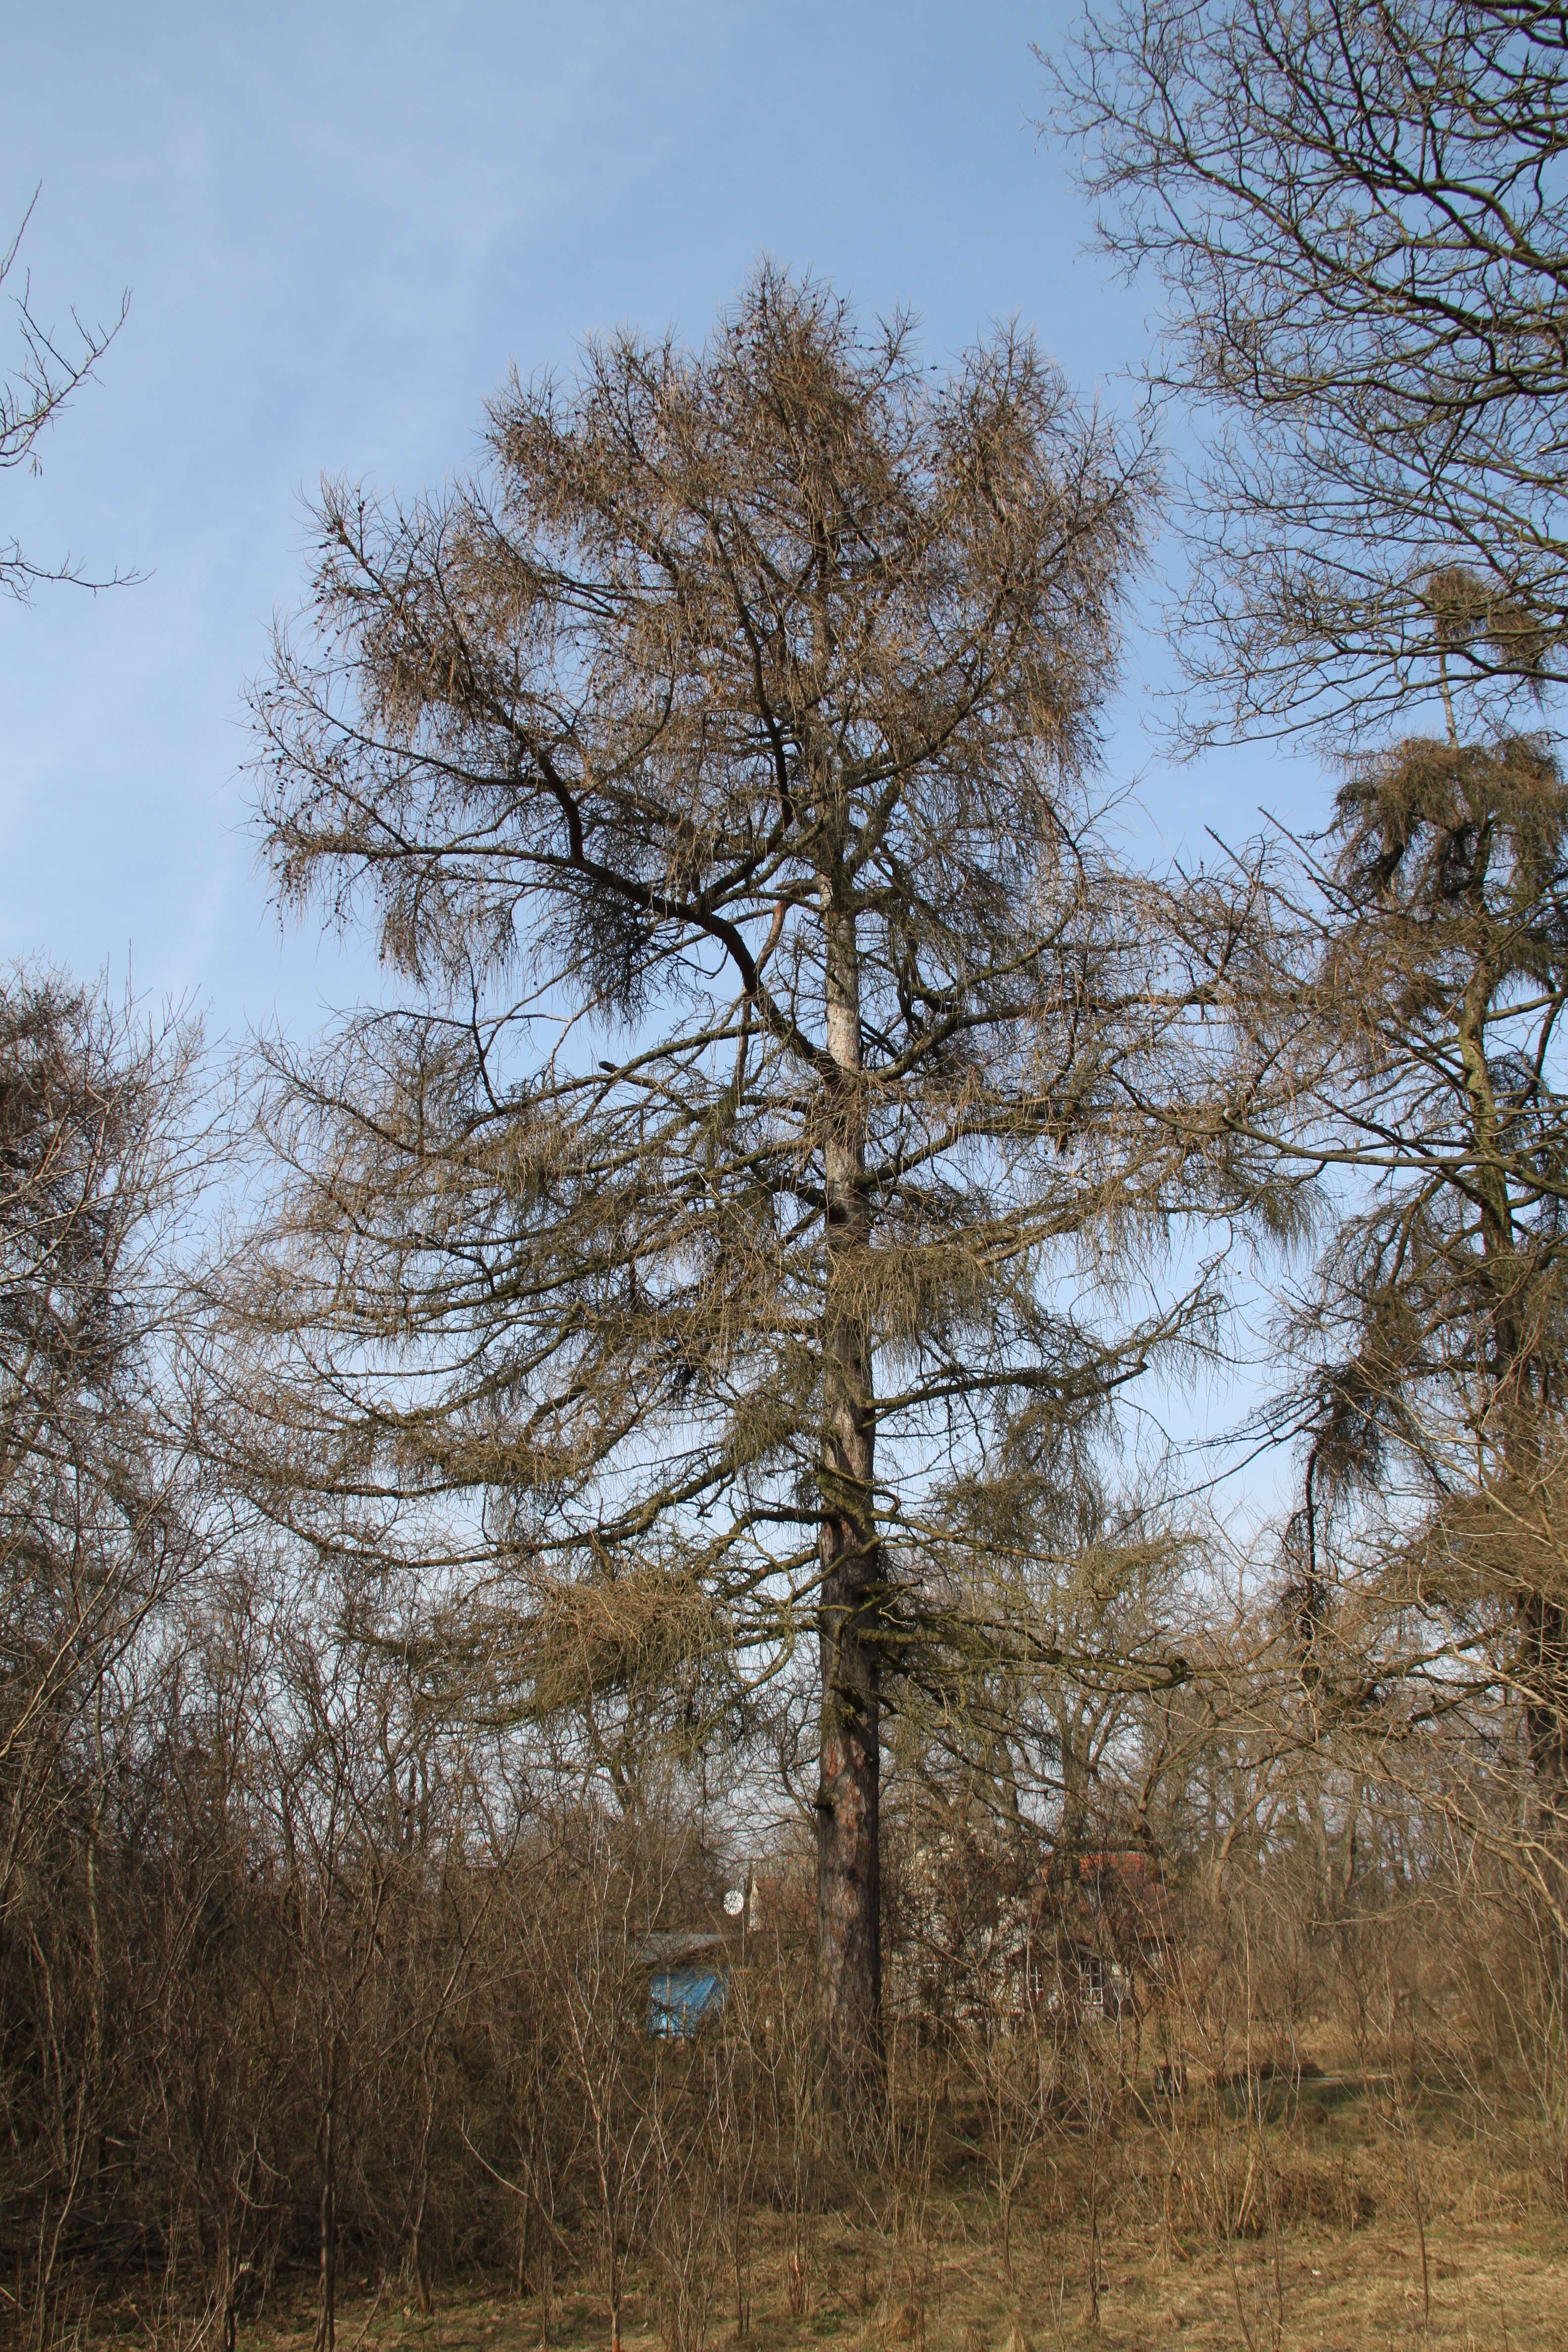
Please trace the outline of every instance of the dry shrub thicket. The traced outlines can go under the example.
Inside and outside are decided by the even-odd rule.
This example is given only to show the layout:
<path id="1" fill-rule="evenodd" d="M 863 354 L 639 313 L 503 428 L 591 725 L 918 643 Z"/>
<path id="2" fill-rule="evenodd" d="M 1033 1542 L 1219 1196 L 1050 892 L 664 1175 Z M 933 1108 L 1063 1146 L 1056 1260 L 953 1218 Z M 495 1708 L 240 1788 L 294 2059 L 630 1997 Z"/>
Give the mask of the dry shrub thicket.
<path id="1" fill-rule="evenodd" d="M 1304 1688 L 1297 1633 L 1262 1573 L 1237 1601 L 1181 1548 L 1110 1573 L 1068 1563 L 1035 1597 L 1088 1648 L 1087 1613 L 1121 1620 L 1123 1645 L 1180 1622 L 1192 1679 L 1169 1692 L 1036 1666 L 994 1670 L 895 1718 L 884 1794 L 887 2098 L 846 2133 L 824 2107 L 813 1985 L 816 1918 L 809 1840 L 767 1798 L 809 1695 L 796 1690 L 699 1757 L 654 1693 L 596 1691 L 594 1740 L 570 1720 L 456 1720 L 416 1610 L 351 1566 L 304 1563 L 215 1505 L 191 1437 L 132 1360 L 174 1335 L 106 1316 L 122 1397 L 107 1429 L 96 1396 L 51 1397 L 56 1473 L 12 1510 L 4 1748 L 5 2310 L 16 2340 L 44 2345 L 127 2324 L 159 2341 L 231 2346 L 251 2325 L 307 2310 L 328 2345 L 344 2300 L 419 2310 L 483 2273 L 541 2343 L 653 2329 L 677 2352 L 749 2333 L 754 2305 L 799 2321 L 859 2309 L 908 2340 L 939 2323 L 945 2262 L 968 2246 L 1006 2284 L 1048 2243 L 1077 2310 L 1096 2307 L 1101 2242 L 1133 2231 L 1181 2260 L 1197 2246 L 1559 2205 L 1568 2181 L 1561 1934 L 1531 1846 L 1528 1740 L 1520 1703 L 1481 1678 L 1434 1707 L 1324 1725 L 1325 1675 Z M 84 1259 L 92 1293 L 130 1211 L 148 1211 L 170 1097 L 148 1085 L 168 1042 L 125 1055 L 108 1071 L 70 1062 L 64 1125 L 121 1108 L 142 1150 L 76 1160 L 63 1215 L 110 1174 Z M 730 2000 L 689 2040 L 649 2036 L 649 1935 L 726 1933 Z M 100 1015 L 46 993 L 27 1005 L 57 1045 Z M 1363 2129 L 1328 2147 L 1321 2105 L 1330 2087 L 1355 2102 Z M 11 1366 L 38 1402 L 37 1333 Z M 10 1090 L 8 1132 L 38 1130 Z"/>

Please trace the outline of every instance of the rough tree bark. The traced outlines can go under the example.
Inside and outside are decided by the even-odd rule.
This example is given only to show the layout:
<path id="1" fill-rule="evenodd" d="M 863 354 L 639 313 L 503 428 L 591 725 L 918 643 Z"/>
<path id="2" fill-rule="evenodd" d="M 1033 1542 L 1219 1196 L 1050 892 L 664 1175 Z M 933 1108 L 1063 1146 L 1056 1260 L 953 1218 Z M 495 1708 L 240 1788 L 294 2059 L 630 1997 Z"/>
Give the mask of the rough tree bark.
<path id="1" fill-rule="evenodd" d="M 854 911 L 829 904 L 825 909 L 827 1046 L 837 1072 L 827 1106 L 826 1242 L 828 1262 L 824 1359 L 822 1584 L 818 1615 L 822 1687 L 817 1811 L 818 1896 L 818 2026 L 828 2078 L 845 2091 L 871 2082 L 880 2066 L 879 1681 L 879 1618 L 882 1581 L 873 1503 L 875 1433 L 869 1339 L 861 1305 L 872 1220 L 866 1182 L 858 960 Z"/>

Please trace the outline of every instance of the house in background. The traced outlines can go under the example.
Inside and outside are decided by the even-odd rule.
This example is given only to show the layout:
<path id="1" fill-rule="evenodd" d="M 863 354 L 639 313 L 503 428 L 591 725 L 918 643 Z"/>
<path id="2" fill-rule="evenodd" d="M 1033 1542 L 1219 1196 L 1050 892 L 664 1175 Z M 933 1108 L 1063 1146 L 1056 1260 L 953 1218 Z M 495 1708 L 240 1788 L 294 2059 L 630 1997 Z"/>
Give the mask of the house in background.
<path id="1" fill-rule="evenodd" d="M 901 2013 L 921 2031 L 942 2025 L 1017 2031 L 1034 2011 L 1072 2010 L 1110 2020 L 1142 2017 L 1157 2005 L 1170 1982 L 1176 1937 L 1170 1900 L 1156 1860 L 1140 1849 L 1017 1855 L 1006 1869 L 988 1864 L 985 1853 L 955 1842 L 951 1848 L 917 1850 L 906 1872 L 899 1903 L 908 1955 L 889 1990 L 889 2014 Z M 744 1965 L 752 1939 L 783 1937 L 804 1952 L 814 1923 L 815 1889 L 805 1871 L 752 1872 L 700 1921 L 679 1930 L 649 1932 L 635 1945 L 634 1958 L 648 1978 L 645 2032 L 656 2040 L 689 2042 L 728 2006 L 733 1972 Z M 766 2034 L 775 2022 L 764 2001 L 756 2022 Z"/>
<path id="2" fill-rule="evenodd" d="M 918 2031 L 1015 2029 L 1037 2011 L 1069 2010 L 1115 2019 L 1146 2013 L 1161 1998 L 1173 1961 L 1174 1924 L 1157 1862 L 1142 1850 L 1052 1851 L 1042 1842 L 988 1840 L 984 1834 L 945 1837 L 914 1849 L 905 1863 L 897 1892 L 900 1946 L 895 1948 L 891 2000 Z"/>
<path id="3" fill-rule="evenodd" d="M 1089 1852 L 1074 1857 L 1065 1878 L 1048 1873 L 1032 1906 L 1016 1958 L 1025 2002 L 1057 2006 L 1066 1997 L 1075 1997 L 1080 2009 L 1111 2018 L 1149 2009 L 1167 1984 L 1174 1932 L 1167 1894 L 1156 1863 L 1142 1850 Z"/>

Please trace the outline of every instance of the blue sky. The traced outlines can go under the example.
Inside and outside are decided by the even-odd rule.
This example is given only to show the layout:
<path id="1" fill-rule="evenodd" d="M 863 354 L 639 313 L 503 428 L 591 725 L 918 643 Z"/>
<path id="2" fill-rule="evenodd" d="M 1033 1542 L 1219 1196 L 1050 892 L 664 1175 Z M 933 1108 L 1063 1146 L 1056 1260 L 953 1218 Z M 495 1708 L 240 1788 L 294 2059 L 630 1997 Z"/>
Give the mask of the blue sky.
<path id="1" fill-rule="evenodd" d="M 132 315 L 100 372 L 46 444 L 41 477 L 0 476 L 0 538 L 16 532 L 32 557 L 142 572 L 142 584 L 99 596 L 45 588 L 26 610 L 0 604 L 0 957 L 41 953 L 84 974 L 105 968 L 152 995 L 193 994 L 229 1036 L 276 1019 L 302 1031 L 365 982 L 363 952 L 279 932 L 257 867 L 244 781 L 244 682 L 264 666 L 271 616 L 297 604 L 304 579 L 305 499 L 323 470 L 411 493 L 476 455 L 484 400 L 508 368 L 566 362 L 583 332 L 626 320 L 700 336 L 761 252 L 831 277 L 867 308 L 915 307 L 939 362 L 994 316 L 1021 314 L 1084 392 L 1126 406 L 1153 295 L 1120 286 L 1095 255 L 1064 161 L 1033 135 L 1042 81 L 1029 45 L 1058 36 L 1068 12 L 1058 4 L 714 0 L 276 0 L 268 9 L 58 0 L 9 26 L 0 110 L 0 220 L 13 225 L 43 183 L 25 251 L 41 318 L 110 315 L 129 287 Z M 1310 788 L 1257 753 L 1173 774 L 1151 762 L 1141 723 L 1160 647 L 1135 642 L 1111 750 L 1119 778 L 1139 772 L 1152 826 L 1172 844 Z"/>

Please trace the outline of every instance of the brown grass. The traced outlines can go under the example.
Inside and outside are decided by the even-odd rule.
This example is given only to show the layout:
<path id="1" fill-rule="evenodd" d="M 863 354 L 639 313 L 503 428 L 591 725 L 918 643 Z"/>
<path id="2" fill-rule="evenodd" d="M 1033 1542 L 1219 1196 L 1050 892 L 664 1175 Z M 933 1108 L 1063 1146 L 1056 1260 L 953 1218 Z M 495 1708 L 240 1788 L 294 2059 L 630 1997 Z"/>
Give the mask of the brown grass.
<path id="1" fill-rule="evenodd" d="M 1406 2345 L 1476 2352 L 1556 2352 L 1568 2342 L 1568 2216 L 1551 2197 L 1522 2118 L 1515 2138 L 1475 2139 L 1462 2113 L 1432 2100 L 1394 2105 L 1379 2083 L 1322 2077 L 1282 2119 L 1238 2124 L 1210 2094 L 1193 2094 L 1178 2116 L 1147 2110 L 1119 2133 L 1090 2206 L 1085 2147 L 1063 2142 L 1043 2152 L 1014 2221 L 1012 2290 L 1005 2284 L 990 2207 L 973 2179 L 934 2179 L 911 2227 L 885 2201 L 847 2198 L 804 2218 L 759 2208 L 750 2223 L 749 2352 L 795 2352 L 824 2345 L 852 2352 L 1058 2352 L 1070 2346 L 1124 2352 L 1177 2344 L 1197 2352 L 1375 2352 Z M 481 2275 L 443 2291 L 427 2316 L 406 2284 L 360 2277 L 349 2270 L 339 2318 L 336 2352 L 535 2352 L 542 2338 L 541 2303 Z M 307 2352 L 315 2338 L 314 2280 L 303 2273 L 276 2281 L 267 2307 L 239 2320 L 237 2352 Z M 129 2294 L 98 2313 L 97 2342 L 218 2349 L 216 2329 L 154 2315 Z M 592 2277 L 559 2280 L 551 2302 L 547 2341 L 558 2352 L 608 2347 L 608 2313 Z M 624 2352 L 668 2352 L 658 2277 L 634 2266 L 623 2325 Z M 735 2345 L 732 2277 L 717 2266 L 707 2352 Z"/>
<path id="2" fill-rule="evenodd" d="M 1458 2352 L 1558 2352 L 1568 2337 L 1568 2229 L 1542 2218 L 1531 2223 L 1479 2223 L 1429 2234 L 1430 2317 L 1424 2307 L 1419 2252 L 1411 2231 L 1289 2233 L 1275 2247 L 1208 2245 L 1185 2258 L 1166 2259 L 1142 2234 L 1102 2236 L 1099 2323 L 1087 2317 L 1087 2236 L 1064 2236 L 1016 2256 L 1020 2290 L 1016 2309 L 1005 2296 L 984 2246 L 947 2250 L 932 2258 L 921 2294 L 879 2293 L 860 2307 L 858 2245 L 852 2241 L 822 2243 L 813 2310 L 792 2318 L 775 2263 L 772 2285 L 758 2271 L 749 2344 L 754 2352 L 787 2352 L 824 2345 L 861 2352 L 912 2343 L 919 2352 L 1049 2352 L 1061 2346 L 1136 2352 L 1148 2346 L 1181 2345 L 1190 2352 L 1363 2352 L 1406 2345 L 1453 2347 Z M 539 2305 L 481 2283 L 444 2299 L 427 2319 L 398 2290 L 362 2293 L 345 2302 L 338 2334 L 339 2352 L 532 2352 L 540 2343 Z M 550 2341 L 563 2352 L 607 2345 L 607 2326 L 598 2299 L 583 2289 L 558 2299 Z M 238 2344 L 251 2352 L 308 2352 L 315 2332 L 307 2293 L 294 2314 L 240 2326 Z M 626 2352 L 655 2352 L 660 2346 L 651 2283 L 629 2304 L 623 2340 Z M 714 2348 L 735 2342 L 731 2325 L 713 2331 Z M 129 2332 L 135 2315 L 129 2304 L 117 2316 Z"/>

